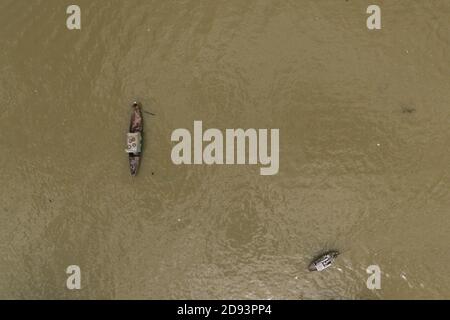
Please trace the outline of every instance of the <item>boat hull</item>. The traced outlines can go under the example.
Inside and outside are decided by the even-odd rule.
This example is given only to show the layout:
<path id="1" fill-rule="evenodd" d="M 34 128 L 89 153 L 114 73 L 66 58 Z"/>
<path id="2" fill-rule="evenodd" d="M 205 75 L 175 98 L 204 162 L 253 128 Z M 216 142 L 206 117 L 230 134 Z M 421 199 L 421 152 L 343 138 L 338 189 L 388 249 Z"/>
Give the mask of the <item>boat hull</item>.
<path id="1" fill-rule="evenodd" d="M 130 153 L 129 158 L 129 162 L 130 172 L 132 176 L 135 176 L 137 173 L 139 167 L 140 159 L 140 155 L 131 155 Z"/>

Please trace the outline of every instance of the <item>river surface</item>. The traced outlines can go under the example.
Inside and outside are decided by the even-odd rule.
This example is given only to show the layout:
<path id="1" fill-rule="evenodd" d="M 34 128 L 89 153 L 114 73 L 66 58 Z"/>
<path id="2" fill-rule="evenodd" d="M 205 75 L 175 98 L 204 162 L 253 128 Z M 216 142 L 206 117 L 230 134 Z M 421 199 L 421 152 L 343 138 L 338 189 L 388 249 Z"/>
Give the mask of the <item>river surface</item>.
<path id="1" fill-rule="evenodd" d="M 376 1 L 381 6 L 382 30 L 367 30 L 367 7 L 375 1 L 340 0 L 218 1 L 201 0 L 167 1 L 76 0 L 81 9 L 81 30 L 67 30 L 67 1 L 51 0 L 0 0 L 0 299 L 227 299 L 450 299 L 450 67 L 450 1 Z M 192 129 L 194 120 L 202 120 L 204 128 L 280 128 L 280 169 L 277 175 L 261 176 L 256 165 L 173 165 L 171 134 L 176 128 Z M 155 117 L 145 114 L 144 157 L 137 177 L 131 177 L 124 148 L 132 101 L 136 99 Z M 316 255 L 330 248 L 342 251 L 332 268 L 320 273 L 308 273 L 307 266 Z M 81 267 L 81 290 L 66 289 L 66 269 L 70 264 Z M 368 290 L 366 267 L 377 264 L 381 270 L 381 290 Z"/>

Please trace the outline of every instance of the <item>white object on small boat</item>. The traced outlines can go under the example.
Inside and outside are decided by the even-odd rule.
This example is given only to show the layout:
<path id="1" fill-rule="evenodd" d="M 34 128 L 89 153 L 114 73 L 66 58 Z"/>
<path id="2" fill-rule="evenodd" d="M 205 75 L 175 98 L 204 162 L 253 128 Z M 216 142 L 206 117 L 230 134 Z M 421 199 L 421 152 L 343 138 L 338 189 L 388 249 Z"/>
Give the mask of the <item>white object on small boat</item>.
<path id="1" fill-rule="evenodd" d="M 137 133 L 127 133 L 127 148 L 124 150 L 128 153 L 137 153 L 141 152 L 141 133 L 139 132 L 135 132 Z"/>

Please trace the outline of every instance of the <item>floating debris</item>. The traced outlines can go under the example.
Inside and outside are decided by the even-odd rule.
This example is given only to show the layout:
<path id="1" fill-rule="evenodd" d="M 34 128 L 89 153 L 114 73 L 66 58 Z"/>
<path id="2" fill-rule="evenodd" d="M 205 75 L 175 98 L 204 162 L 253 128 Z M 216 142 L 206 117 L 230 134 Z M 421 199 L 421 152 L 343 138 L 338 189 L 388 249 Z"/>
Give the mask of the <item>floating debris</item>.
<path id="1" fill-rule="evenodd" d="M 416 110 L 415 108 L 411 107 L 402 107 L 402 113 L 408 113 L 410 114 L 415 112 Z"/>

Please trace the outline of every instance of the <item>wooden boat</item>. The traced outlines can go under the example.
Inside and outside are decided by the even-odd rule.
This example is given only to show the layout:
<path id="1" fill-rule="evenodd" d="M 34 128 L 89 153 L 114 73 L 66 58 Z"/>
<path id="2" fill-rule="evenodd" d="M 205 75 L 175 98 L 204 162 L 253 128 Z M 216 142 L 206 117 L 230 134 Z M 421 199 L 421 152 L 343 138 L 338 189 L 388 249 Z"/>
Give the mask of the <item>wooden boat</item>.
<path id="1" fill-rule="evenodd" d="M 311 271 L 322 271 L 329 267 L 334 262 L 335 258 L 339 255 L 339 251 L 330 251 L 318 257 L 309 265 L 308 270 Z"/>
<path id="2" fill-rule="evenodd" d="M 143 127 L 143 120 L 141 107 L 138 102 L 134 102 L 132 106 L 133 109 L 130 122 L 129 131 L 127 134 L 127 149 L 125 149 L 129 156 L 129 162 L 130 172 L 132 176 L 136 175 L 138 170 L 141 156 L 142 137 Z"/>

